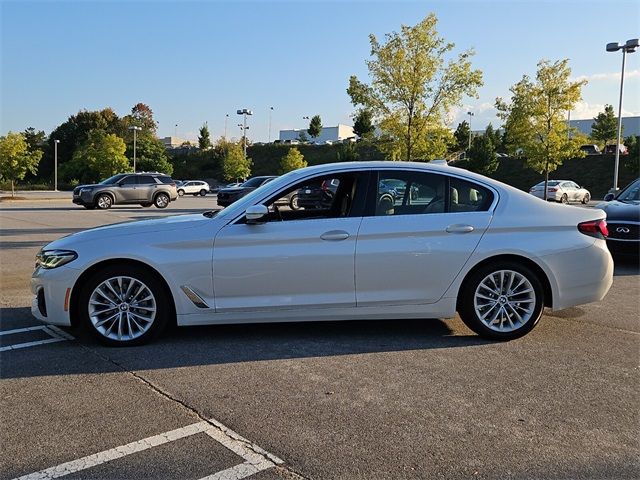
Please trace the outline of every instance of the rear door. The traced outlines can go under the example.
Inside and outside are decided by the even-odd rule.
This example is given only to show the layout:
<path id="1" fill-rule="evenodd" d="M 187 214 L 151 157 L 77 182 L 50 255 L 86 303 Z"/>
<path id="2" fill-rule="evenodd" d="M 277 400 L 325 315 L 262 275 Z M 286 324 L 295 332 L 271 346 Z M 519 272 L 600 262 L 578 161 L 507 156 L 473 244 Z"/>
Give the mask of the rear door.
<path id="1" fill-rule="evenodd" d="M 421 171 L 399 170 L 377 172 L 377 182 L 372 178 L 367 199 L 367 213 L 360 227 L 356 249 L 356 300 L 358 306 L 389 305 L 434 303 L 441 298 L 474 250 L 493 217 L 489 209 L 493 203 L 494 195 L 489 189 L 473 183 L 439 174 Z M 387 179 L 391 184 L 402 181 L 405 192 L 414 191 L 414 195 L 392 196 L 382 185 Z"/>
<path id="2" fill-rule="evenodd" d="M 139 183 L 137 189 L 137 200 L 142 202 L 146 201 L 151 202 L 153 199 L 155 192 L 158 188 L 159 184 L 153 176 L 149 175 L 139 175 Z"/>

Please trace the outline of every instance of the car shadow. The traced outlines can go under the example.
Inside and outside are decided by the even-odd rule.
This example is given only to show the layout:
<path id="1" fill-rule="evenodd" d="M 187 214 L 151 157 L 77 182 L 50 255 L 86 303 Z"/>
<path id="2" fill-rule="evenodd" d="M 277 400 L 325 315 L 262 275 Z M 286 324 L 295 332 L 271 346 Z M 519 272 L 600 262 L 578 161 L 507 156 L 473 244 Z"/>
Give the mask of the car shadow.
<path id="1" fill-rule="evenodd" d="M 640 261 L 637 259 L 614 259 L 614 276 L 629 276 L 640 275 Z"/>
<path id="2" fill-rule="evenodd" d="M 1 378 L 9 378 L 121 371 L 125 368 L 131 370 L 148 370 L 301 358 L 338 356 L 373 353 L 478 346 L 491 343 L 475 335 L 456 335 L 445 321 L 435 319 L 397 320 L 276 323 L 187 327 L 170 327 L 160 336 L 147 345 L 136 347 L 111 348 L 103 346 L 86 333 L 76 329 L 67 330 L 77 340 L 3 352 Z M 29 308 L 2 308 L 0 312 L 2 318 L 30 317 Z M 33 355 L 45 355 L 41 360 L 34 359 Z M 98 362 L 90 361 L 92 357 L 96 360 L 107 360 Z M 7 330 L 10 325 L 3 325 L 2 329 Z M 87 349 L 95 355 L 88 355 Z"/>

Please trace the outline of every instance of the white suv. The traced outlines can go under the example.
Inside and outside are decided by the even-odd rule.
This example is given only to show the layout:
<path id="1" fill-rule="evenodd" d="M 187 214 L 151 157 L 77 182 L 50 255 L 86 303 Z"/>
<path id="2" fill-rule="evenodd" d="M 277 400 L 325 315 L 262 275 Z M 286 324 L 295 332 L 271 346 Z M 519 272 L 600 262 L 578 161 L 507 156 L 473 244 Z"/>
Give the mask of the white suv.
<path id="1" fill-rule="evenodd" d="M 209 184 L 203 181 L 185 181 L 179 186 L 177 190 L 180 197 L 186 194 L 191 194 L 195 196 L 199 195 L 204 196 L 211 190 Z"/>

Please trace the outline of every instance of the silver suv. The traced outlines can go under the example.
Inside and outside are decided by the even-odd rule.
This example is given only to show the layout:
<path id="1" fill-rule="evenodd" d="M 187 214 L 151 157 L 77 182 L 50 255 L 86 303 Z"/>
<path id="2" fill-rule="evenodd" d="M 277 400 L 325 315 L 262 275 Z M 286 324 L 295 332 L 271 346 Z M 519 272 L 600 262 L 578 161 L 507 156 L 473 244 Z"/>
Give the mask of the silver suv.
<path id="1" fill-rule="evenodd" d="M 73 192 L 73 203 L 83 206 L 88 209 L 109 209 L 112 205 L 127 204 L 139 204 L 145 208 L 154 205 L 158 208 L 166 208 L 170 202 L 176 200 L 178 196 L 175 182 L 167 174 L 143 172 L 139 173 L 127 173 L 115 175 L 97 184 L 89 185 L 82 185 L 75 188 Z"/>

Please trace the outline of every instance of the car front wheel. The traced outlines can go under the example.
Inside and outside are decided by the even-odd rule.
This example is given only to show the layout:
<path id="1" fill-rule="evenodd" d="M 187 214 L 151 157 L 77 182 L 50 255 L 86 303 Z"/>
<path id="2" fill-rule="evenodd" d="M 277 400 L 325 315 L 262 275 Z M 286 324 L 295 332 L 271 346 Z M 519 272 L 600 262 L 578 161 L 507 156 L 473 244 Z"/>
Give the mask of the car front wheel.
<path id="1" fill-rule="evenodd" d="M 179 188 L 178 192 L 177 192 L 180 197 L 184 196 L 185 193 L 184 190 L 180 189 Z"/>
<path id="2" fill-rule="evenodd" d="M 167 207 L 170 201 L 170 199 L 168 195 L 164 193 L 160 193 L 155 197 L 154 201 L 154 205 L 158 208 L 162 209 Z"/>
<path id="3" fill-rule="evenodd" d="M 207 191 L 205 189 L 201 189 L 199 193 L 202 196 L 206 196 Z"/>
<path id="4" fill-rule="evenodd" d="M 560 203 L 567 204 L 568 202 L 568 198 L 567 194 L 563 194 L 560 201 L 562 202 Z"/>
<path id="5" fill-rule="evenodd" d="M 106 194 L 102 194 L 97 198 L 96 202 L 96 206 L 100 209 L 108 209 L 112 207 L 113 201 L 110 195 Z"/>
<path id="6" fill-rule="evenodd" d="M 509 340 L 521 337 L 533 329 L 541 317 L 544 304 L 544 295 L 541 282 L 535 273 L 526 266 L 513 262 L 498 262 L 481 268 L 472 274 L 465 283 L 458 300 L 458 310 L 461 318 L 468 327 L 482 337 L 497 340 Z"/>
<path id="7" fill-rule="evenodd" d="M 291 197 L 290 203 L 290 207 L 292 210 L 296 210 L 300 209 L 298 198 L 299 200 L 299 198 L 297 194 Z"/>
<path id="8" fill-rule="evenodd" d="M 582 201 L 583 204 L 588 204 L 590 200 L 590 194 L 588 193 L 586 193 L 583 198 Z"/>
<path id="9" fill-rule="evenodd" d="M 85 283 L 79 295 L 78 312 L 83 322 L 102 343 L 113 346 L 123 346 L 144 344 L 159 333 L 167 323 L 171 310 L 164 288 L 158 279 L 145 269 L 135 266 L 111 265 L 97 272 Z"/>

